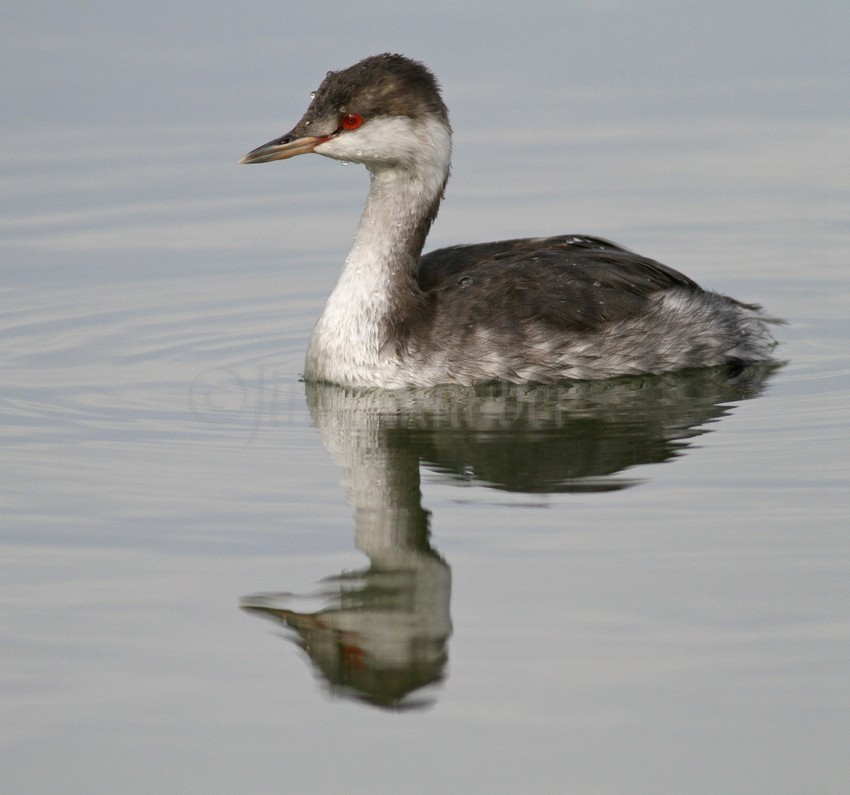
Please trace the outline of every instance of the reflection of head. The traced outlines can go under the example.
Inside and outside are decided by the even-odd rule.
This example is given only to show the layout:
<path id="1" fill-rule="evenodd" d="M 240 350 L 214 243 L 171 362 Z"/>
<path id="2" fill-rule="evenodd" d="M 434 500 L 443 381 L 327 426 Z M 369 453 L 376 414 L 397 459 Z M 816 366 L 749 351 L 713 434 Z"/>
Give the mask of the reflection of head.
<path id="1" fill-rule="evenodd" d="M 411 698 L 411 694 L 442 679 L 448 656 L 446 645 L 451 632 L 449 612 L 450 574 L 447 565 L 434 553 L 424 553 L 414 568 L 391 571 L 369 570 L 341 578 L 339 591 L 329 596 L 332 603 L 315 612 L 299 612 L 286 605 L 297 602 L 297 597 L 277 596 L 260 596 L 243 599 L 243 607 L 275 619 L 294 633 L 296 642 L 303 649 L 334 693 L 364 701 L 373 705 L 398 709 L 426 706 L 430 701 Z"/>

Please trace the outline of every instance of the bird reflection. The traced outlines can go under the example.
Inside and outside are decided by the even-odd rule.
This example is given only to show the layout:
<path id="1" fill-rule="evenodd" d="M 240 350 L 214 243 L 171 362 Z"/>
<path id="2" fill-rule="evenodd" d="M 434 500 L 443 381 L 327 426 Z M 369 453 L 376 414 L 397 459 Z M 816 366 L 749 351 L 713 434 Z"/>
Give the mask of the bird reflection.
<path id="1" fill-rule="evenodd" d="M 758 396 L 777 364 L 743 368 L 725 368 L 597 382 L 572 382 L 554 385 L 447 386 L 396 391 L 360 390 L 323 384 L 305 385 L 313 424 L 320 430 L 325 447 L 342 470 L 347 499 L 355 507 L 355 543 L 370 561 L 368 568 L 331 577 L 310 597 L 284 593 L 255 595 L 242 599 L 242 608 L 277 621 L 306 653 L 331 692 L 385 708 L 399 709 L 423 707 L 433 702 L 433 686 L 444 677 L 452 628 L 450 614 L 451 572 L 430 542 L 430 514 L 421 506 L 420 463 L 451 478 L 512 492 L 541 493 L 626 489 L 640 480 L 619 474 L 636 465 L 666 461 L 682 453 L 708 426 L 730 412 L 730 404 Z"/>

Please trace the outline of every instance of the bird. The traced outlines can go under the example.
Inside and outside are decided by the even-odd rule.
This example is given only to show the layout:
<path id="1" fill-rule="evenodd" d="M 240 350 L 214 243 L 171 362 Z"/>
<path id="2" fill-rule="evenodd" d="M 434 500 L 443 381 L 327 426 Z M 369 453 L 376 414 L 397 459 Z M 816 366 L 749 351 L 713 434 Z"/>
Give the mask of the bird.
<path id="1" fill-rule="evenodd" d="M 425 64 L 400 54 L 386 53 L 368 57 L 345 69 L 328 72 L 293 130 L 249 152 L 239 162 L 252 165 L 313 153 L 344 162 L 363 164 L 370 174 L 369 192 L 350 251 L 309 341 L 303 372 L 304 381 L 383 389 L 498 382 L 533 383 L 604 379 L 724 365 L 743 366 L 769 359 L 774 340 L 762 308 L 704 289 L 684 274 L 602 238 L 575 234 L 451 246 L 422 255 L 426 237 L 438 212 L 450 172 L 453 133 L 439 83 Z"/>

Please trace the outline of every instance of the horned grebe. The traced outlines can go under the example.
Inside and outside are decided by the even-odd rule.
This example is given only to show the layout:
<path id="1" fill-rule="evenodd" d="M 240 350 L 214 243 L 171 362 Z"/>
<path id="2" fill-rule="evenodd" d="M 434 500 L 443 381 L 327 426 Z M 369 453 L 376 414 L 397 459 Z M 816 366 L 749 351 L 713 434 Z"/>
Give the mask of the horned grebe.
<path id="1" fill-rule="evenodd" d="M 605 240 L 584 236 L 545 237 L 449 247 L 420 256 L 430 227 L 438 211 L 450 170 L 451 130 L 437 81 L 425 66 L 398 54 L 371 56 L 342 71 L 328 73 L 294 130 L 248 153 L 240 163 L 262 163 L 312 152 L 343 161 L 365 164 L 371 175 L 370 189 L 353 244 L 338 281 L 313 332 L 307 351 L 304 376 L 309 381 L 387 388 L 496 381 L 549 383 L 566 379 L 596 379 L 767 359 L 774 342 L 759 308 L 703 289 L 683 274 Z"/>

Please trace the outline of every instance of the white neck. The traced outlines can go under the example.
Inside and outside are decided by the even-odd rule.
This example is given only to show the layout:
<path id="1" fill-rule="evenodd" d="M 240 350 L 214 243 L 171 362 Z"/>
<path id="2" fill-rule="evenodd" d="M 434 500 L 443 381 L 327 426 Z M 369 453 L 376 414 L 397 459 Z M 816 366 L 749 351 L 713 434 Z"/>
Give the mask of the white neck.
<path id="1" fill-rule="evenodd" d="M 351 385 L 395 386 L 400 366 L 387 331 L 415 310 L 422 297 L 415 276 L 425 237 L 438 208 L 448 174 L 450 158 L 450 133 L 444 124 L 434 121 L 412 124 L 409 119 L 390 119 L 373 121 L 371 133 L 360 137 L 354 157 L 349 154 L 352 143 L 331 147 L 331 141 L 315 151 L 340 159 L 356 159 L 368 166 L 371 177 L 370 189 L 353 244 L 337 284 L 314 330 L 307 353 L 305 378 Z M 369 153 L 369 147 L 380 142 L 380 161 Z M 395 153 L 388 154 L 387 142 L 394 142 Z"/>

